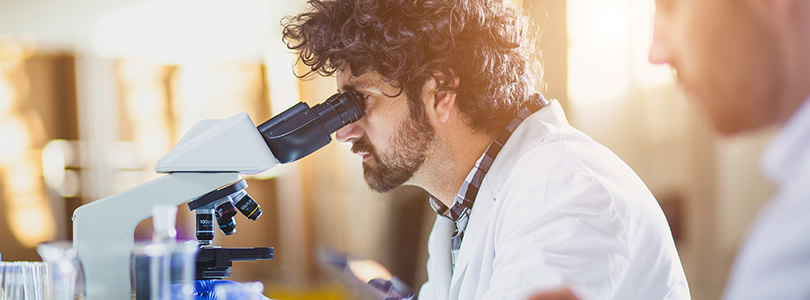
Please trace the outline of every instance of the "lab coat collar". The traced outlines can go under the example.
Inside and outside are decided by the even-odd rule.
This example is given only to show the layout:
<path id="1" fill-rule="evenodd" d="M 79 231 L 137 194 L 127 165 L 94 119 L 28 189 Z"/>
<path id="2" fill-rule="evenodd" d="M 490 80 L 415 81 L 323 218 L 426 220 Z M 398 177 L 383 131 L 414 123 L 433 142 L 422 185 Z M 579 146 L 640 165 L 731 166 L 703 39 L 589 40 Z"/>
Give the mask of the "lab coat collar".
<path id="1" fill-rule="evenodd" d="M 786 122 L 766 148 L 762 160 L 762 168 L 766 176 L 776 183 L 780 185 L 788 181 L 793 177 L 798 175 L 797 173 L 810 166 L 810 97 L 808 97 L 800 106 L 790 119 Z"/>
<path id="2" fill-rule="evenodd" d="M 530 116 L 518 127 L 510 138 L 510 141 L 531 140 L 543 140 L 550 132 L 564 131 L 571 128 L 559 102 L 551 98 L 548 105 Z M 508 141 L 493 163 L 487 176 L 484 180 L 492 191 L 492 195 L 497 195 L 504 184 L 504 181 L 513 168 L 518 161 L 512 158 L 521 155 L 524 151 L 528 151 L 526 143 L 514 142 Z M 530 123 L 542 123 L 542 126 L 529 126 Z"/>

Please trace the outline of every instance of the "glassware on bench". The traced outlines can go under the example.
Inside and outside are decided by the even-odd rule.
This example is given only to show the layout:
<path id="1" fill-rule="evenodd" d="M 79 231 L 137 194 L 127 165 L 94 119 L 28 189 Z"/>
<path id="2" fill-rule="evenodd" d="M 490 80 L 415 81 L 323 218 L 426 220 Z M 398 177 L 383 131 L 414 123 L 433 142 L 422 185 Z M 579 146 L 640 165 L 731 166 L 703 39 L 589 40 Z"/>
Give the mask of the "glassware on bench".
<path id="1" fill-rule="evenodd" d="M 46 299 L 46 289 L 48 285 L 47 268 L 45 262 L 33 262 L 20 261 L 16 262 L 0 262 L 0 267 L 3 271 L 3 280 L 2 291 L 0 299 L 41 300 Z"/>
<path id="2" fill-rule="evenodd" d="M 194 291 L 193 287 L 195 260 L 196 255 L 199 248 L 196 241 L 178 241 L 169 243 L 157 242 L 137 242 L 131 254 L 131 272 L 132 286 L 136 299 L 162 300 L 166 299 L 177 300 L 181 299 L 185 300 L 193 298 Z"/>
<path id="3" fill-rule="evenodd" d="M 54 300 L 67 300 L 84 299 L 84 278 L 82 269 L 79 261 L 78 254 L 71 241 L 53 241 L 39 244 L 37 248 L 37 252 L 47 266 L 48 272 L 47 276 L 48 284 L 46 291 L 46 298 Z"/>

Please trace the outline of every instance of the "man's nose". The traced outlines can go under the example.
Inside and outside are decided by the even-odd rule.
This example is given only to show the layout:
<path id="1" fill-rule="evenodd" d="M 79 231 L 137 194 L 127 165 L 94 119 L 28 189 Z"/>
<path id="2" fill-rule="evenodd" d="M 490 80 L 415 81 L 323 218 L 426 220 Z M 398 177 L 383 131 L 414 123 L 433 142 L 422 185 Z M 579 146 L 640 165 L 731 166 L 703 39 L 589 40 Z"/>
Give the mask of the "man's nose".
<path id="1" fill-rule="evenodd" d="M 651 63 L 656 64 L 662 64 L 669 63 L 672 55 L 671 50 L 665 38 L 662 34 L 658 25 L 656 24 L 652 34 L 652 41 L 649 50 L 648 55 L 648 59 Z"/>
<path id="2" fill-rule="evenodd" d="M 658 39 L 654 39 L 650 47 L 648 55 L 648 59 L 651 63 L 656 64 L 664 64 L 669 62 L 669 55 L 670 57 L 669 51 Z"/>
<path id="3" fill-rule="evenodd" d="M 364 135 L 363 130 L 361 126 L 356 122 L 347 125 L 343 127 L 336 131 L 335 135 L 336 139 L 340 142 L 352 142 L 355 140 L 359 139 Z"/>

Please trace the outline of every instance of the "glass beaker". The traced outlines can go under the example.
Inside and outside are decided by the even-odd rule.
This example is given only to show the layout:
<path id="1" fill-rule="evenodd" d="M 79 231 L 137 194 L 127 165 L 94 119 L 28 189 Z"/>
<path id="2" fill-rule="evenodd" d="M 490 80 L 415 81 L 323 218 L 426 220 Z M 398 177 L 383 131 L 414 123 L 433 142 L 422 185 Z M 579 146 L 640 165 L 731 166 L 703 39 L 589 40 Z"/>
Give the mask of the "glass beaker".
<path id="1" fill-rule="evenodd" d="M 193 284 L 196 256 L 199 247 L 196 241 L 176 242 L 152 242 L 136 243 L 131 256 L 131 277 L 133 291 L 136 299 L 167 300 L 193 299 Z"/>
<path id="2" fill-rule="evenodd" d="M 29 300 L 45 300 L 45 292 L 48 285 L 47 270 L 45 263 L 41 262 L 1 262 L 3 273 L 3 282 L 2 291 L 0 299 Z"/>
<path id="3" fill-rule="evenodd" d="M 47 265 L 48 269 L 48 287 L 46 290 L 47 298 L 53 300 L 71 300 L 84 298 L 84 276 L 78 256 L 78 251 L 74 248 L 72 241 L 52 241 L 39 244 L 36 251 Z"/>

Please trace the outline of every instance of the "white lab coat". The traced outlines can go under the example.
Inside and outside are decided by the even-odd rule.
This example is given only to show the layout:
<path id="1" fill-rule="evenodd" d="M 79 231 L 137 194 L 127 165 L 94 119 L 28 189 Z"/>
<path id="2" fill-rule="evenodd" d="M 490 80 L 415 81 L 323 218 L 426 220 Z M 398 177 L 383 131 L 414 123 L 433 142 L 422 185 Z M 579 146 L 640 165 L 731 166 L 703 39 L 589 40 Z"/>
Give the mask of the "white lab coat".
<path id="1" fill-rule="evenodd" d="M 454 270 L 451 272 L 450 238 L 455 224 L 445 218 L 438 217 L 429 238 L 428 282 L 421 287 L 419 299 L 525 299 L 532 292 L 567 284 L 582 299 L 686 299 L 690 297 L 684 273 L 665 218 L 656 200 L 636 174 L 613 153 L 569 125 L 558 102 L 553 101 L 550 105 L 533 114 L 520 125 L 497 157 L 485 178 L 473 207 Z"/>
<path id="2" fill-rule="evenodd" d="M 763 208 L 754 223 L 737 257 L 723 299 L 778 299 L 782 300 L 799 299 L 810 299 L 810 98 L 808 98 L 776 135 L 766 148 L 763 158 L 763 169 L 768 177 L 779 186 L 778 191 Z"/>

